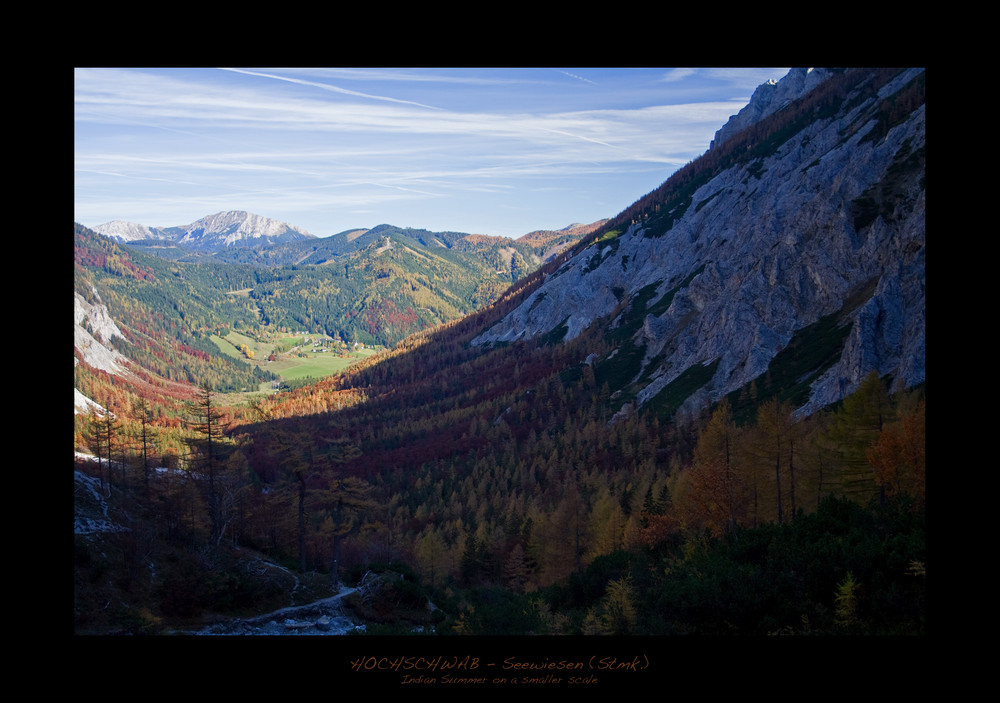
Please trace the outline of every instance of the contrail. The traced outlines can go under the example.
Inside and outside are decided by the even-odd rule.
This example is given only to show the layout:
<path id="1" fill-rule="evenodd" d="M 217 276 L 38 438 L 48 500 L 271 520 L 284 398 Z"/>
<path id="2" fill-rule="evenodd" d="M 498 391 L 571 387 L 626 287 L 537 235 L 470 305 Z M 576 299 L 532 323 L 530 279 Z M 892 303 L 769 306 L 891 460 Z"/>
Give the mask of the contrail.
<path id="1" fill-rule="evenodd" d="M 416 102 L 397 99 L 389 97 L 368 94 L 349 90 L 326 84 L 306 80 L 244 70 L 232 68 L 223 68 L 218 69 L 249 75 L 294 83 L 307 86 L 314 87 L 333 92 L 376 100 L 412 105 L 429 109 L 436 110 L 442 109 L 436 107 L 423 104 Z"/>
<path id="2" fill-rule="evenodd" d="M 585 82 L 596 85 L 596 82 L 586 78 L 570 73 L 566 71 L 557 69 L 557 72 L 561 73 L 572 78 Z"/>

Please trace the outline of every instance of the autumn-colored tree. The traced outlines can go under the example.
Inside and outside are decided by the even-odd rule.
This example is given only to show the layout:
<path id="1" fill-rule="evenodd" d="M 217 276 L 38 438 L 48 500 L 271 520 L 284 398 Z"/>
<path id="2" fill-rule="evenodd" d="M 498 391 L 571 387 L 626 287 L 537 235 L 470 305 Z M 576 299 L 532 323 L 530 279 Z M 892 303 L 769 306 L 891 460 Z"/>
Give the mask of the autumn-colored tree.
<path id="1" fill-rule="evenodd" d="M 273 450 L 283 471 L 294 483 L 297 495 L 296 524 L 299 564 L 301 570 L 306 570 L 306 506 L 307 480 L 313 470 L 313 440 L 308 434 L 298 431 L 286 431 L 278 433 L 275 438 Z"/>
<path id="2" fill-rule="evenodd" d="M 110 489 L 110 471 L 112 448 L 112 439 L 115 434 L 116 425 L 114 416 L 110 411 L 90 406 L 88 413 L 88 421 L 86 438 L 90 449 L 97 458 L 99 478 L 102 490 Z M 108 467 L 108 484 L 106 487 L 103 462 L 106 456 Z"/>
<path id="3" fill-rule="evenodd" d="M 589 549 L 586 557 L 588 561 L 599 555 L 610 553 L 622 545 L 622 539 L 626 523 L 626 518 L 623 512 L 620 499 L 613 494 L 607 484 L 603 484 L 598 487 L 590 513 L 590 527 L 589 532 L 592 536 Z"/>
<path id="4" fill-rule="evenodd" d="M 210 522 L 209 543 L 216 547 L 223 537 L 224 525 L 220 487 L 218 483 L 223 464 L 229 449 L 225 440 L 225 431 L 227 424 L 223 414 L 215 403 L 214 394 L 211 385 L 205 383 L 199 389 L 195 398 L 188 406 L 190 428 L 196 433 L 189 442 L 196 472 L 206 486 L 206 499 Z"/>
<path id="5" fill-rule="evenodd" d="M 440 532 L 432 525 L 428 525 L 419 536 L 415 544 L 415 555 L 417 562 L 416 566 L 425 582 L 434 587 L 442 585 L 448 570 L 447 555 L 447 546 Z"/>
<path id="6" fill-rule="evenodd" d="M 747 519 L 749 499 L 748 486 L 736 465 L 737 430 L 733 422 L 728 400 L 723 399 L 714 411 L 708 423 L 698 437 L 691 466 L 680 473 L 675 491 L 675 504 L 687 526 L 696 529 L 705 529 L 716 536 L 730 531 Z"/>
<path id="7" fill-rule="evenodd" d="M 875 481 L 889 498 L 906 495 L 916 499 L 918 505 L 922 505 L 926 496 L 926 447 L 925 424 L 925 401 L 920 398 L 912 409 L 901 411 L 899 421 L 884 425 L 877 441 L 868 448 L 867 456 L 875 471 Z"/>
<path id="8" fill-rule="evenodd" d="M 630 574 L 609 582 L 604 601 L 604 620 L 606 631 L 612 635 L 628 635 L 633 633 L 636 623 L 637 613 L 634 604 L 634 596 Z"/>
<path id="9" fill-rule="evenodd" d="M 152 440 L 150 427 L 151 415 L 151 410 L 149 402 L 144 398 L 140 398 L 133 411 L 138 415 L 140 426 L 139 435 L 141 451 L 140 455 L 142 467 L 143 483 L 147 499 L 149 494 L 150 465 L 149 452 L 149 446 Z"/>
<path id="10" fill-rule="evenodd" d="M 530 549 L 537 553 L 540 570 L 540 585 L 549 585 L 581 569 L 589 524 L 587 507 L 576 481 L 572 474 L 568 474 L 554 486 L 558 494 L 554 506 L 539 515 L 535 522 Z"/>
<path id="11" fill-rule="evenodd" d="M 653 515 L 648 518 L 646 526 L 640 529 L 638 535 L 638 543 L 647 547 L 653 547 L 666 542 L 680 533 L 681 525 L 675 514 L 672 512 L 667 514 Z"/>
<path id="12" fill-rule="evenodd" d="M 508 555 L 504 565 L 503 575 L 505 586 L 516 593 L 523 593 L 529 578 L 529 571 L 525 551 L 521 544 L 515 544 Z"/>
<path id="13" fill-rule="evenodd" d="M 829 441 L 836 447 L 840 482 L 840 491 L 846 496 L 863 503 L 873 496 L 886 493 L 876 482 L 874 468 L 866 455 L 872 443 L 877 441 L 885 423 L 893 418 L 893 410 L 887 390 L 875 371 L 865 377 L 855 392 L 844 398 L 842 405 L 834 414 L 829 432 Z"/>
<path id="14" fill-rule="evenodd" d="M 339 565 L 341 557 L 341 548 L 344 540 L 364 527 L 368 513 L 377 505 L 372 498 L 372 486 L 357 477 L 330 477 L 326 486 L 319 494 L 314 509 L 324 516 L 319 538 L 328 541 L 331 558 L 330 578 L 334 586 L 339 585 Z"/>
<path id="15" fill-rule="evenodd" d="M 835 622 L 838 627 L 848 632 L 854 632 L 859 624 L 858 610 L 859 604 L 860 585 L 852 573 L 848 572 L 845 577 L 838 585 L 835 595 Z"/>
<path id="16" fill-rule="evenodd" d="M 837 491 L 832 488 L 836 482 L 837 451 L 831 440 L 827 429 L 832 417 L 832 413 L 820 411 L 799 421 L 803 437 L 798 444 L 797 454 L 802 468 L 801 476 L 804 480 L 800 482 L 803 508 L 809 511 L 817 509 L 825 497 Z"/>
<path id="17" fill-rule="evenodd" d="M 582 634 L 589 635 L 624 636 L 632 634 L 636 625 L 637 613 L 634 603 L 634 595 L 630 576 L 626 575 L 608 582 L 604 597 L 588 611 L 581 626 Z"/>
<path id="18" fill-rule="evenodd" d="M 797 508 L 796 497 L 796 446 L 798 435 L 795 421 L 792 414 L 793 409 L 790 404 L 771 398 L 760 405 L 757 412 L 756 439 L 752 450 L 758 459 L 771 468 L 775 493 L 776 519 L 779 524 L 784 523 L 785 515 L 784 507 L 787 501 L 793 517 Z"/>

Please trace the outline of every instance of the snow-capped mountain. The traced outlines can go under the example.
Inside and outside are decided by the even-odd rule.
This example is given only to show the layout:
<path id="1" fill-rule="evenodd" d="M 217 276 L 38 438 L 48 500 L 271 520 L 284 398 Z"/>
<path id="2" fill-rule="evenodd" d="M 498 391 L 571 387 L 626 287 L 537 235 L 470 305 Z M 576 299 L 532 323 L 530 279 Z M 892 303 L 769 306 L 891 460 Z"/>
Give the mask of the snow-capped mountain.
<path id="1" fill-rule="evenodd" d="M 227 211 L 208 216 L 186 226 L 175 228 L 184 232 L 177 242 L 182 245 L 201 250 L 261 243 L 262 239 L 268 243 L 313 238 L 312 234 L 303 229 L 286 223 L 243 211 Z"/>
<path id="2" fill-rule="evenodd" d="M 93 231 L 113 239 L 126 243 L 134 241 L 151 240 L 176 240 L 176 235 L 169 234 L 161 228 L 151 227 L 136 223 L 119 220 L 115 220 L 94 227 Z"/>
<path id="3" fill-rule="evenodd" d="M 314 238 L 312 234 L 301 228 L 290 224 L 244 211 L 226 211 L 204 217 L 191 224 L 162 228 L 120 221 L 114 221 L 93 227 L 94 231 L 123 242 L 142 240 L 166 240 L 197 251 L 215 251 L 229 247 L 266 244 Z"/>

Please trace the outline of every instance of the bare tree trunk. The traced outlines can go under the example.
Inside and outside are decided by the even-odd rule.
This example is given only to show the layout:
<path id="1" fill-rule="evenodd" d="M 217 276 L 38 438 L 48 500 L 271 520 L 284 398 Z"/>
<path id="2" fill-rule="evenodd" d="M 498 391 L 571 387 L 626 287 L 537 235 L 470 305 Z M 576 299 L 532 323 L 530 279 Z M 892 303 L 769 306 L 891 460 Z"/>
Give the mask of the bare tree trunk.
<path id="1" fill-rule="evenodd" d="M 299 552 L 300 570 L 305 572 L 306 568 L 306 552 L 305 529 L 305 511 L 304 507 L 306 491 L 305 477 L 304 472 L 299 472 L 297 475 L 299 483 L 298 512 Z"/>

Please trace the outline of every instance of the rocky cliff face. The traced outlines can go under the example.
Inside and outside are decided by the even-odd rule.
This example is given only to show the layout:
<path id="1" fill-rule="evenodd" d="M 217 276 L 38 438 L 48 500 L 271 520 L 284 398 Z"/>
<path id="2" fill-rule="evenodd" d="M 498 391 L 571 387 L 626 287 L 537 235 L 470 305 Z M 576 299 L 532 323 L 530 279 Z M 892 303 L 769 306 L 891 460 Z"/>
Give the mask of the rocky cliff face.
<path id="1" fill-rule="evenodd" d="M 892 377 L 899 388 L 922 383 L 925 375 L 925 234 L 923 70 L 902 70 L 886 82 L 886 74 L 795 70 L 779 83 L 757 91 L 752 104 L 719 132 L 708 155 L 725 147 L 731 153 L 696 172 L 690 197 L 659 203 L 636 216 L 631 224 L 605 234 L 558 269 L 522 305 L 476 340 L 478 344 L 557 336 L 568 342 L 595 323 L 624 330 L 630 314 L 643 316 L 625 342 L 643 358 L 631 380 L 634 406 L 642 406 L 691 369 L 714 369 L 709 379 L 687 398 L 689 408 L 712 402 L 768 373 L 778 354 L 825 321 L 838 341 L 836 356 L 805 372 L 810 389 L 798 412 L 808 413 L 850 394 L 870 370 Z M 836 80 L 851 87 L 802 111 L 801 101 L 831 90 Z M 916 106 L 900 108 L 917 92 Z"/>
<path id="2" fill-rule="evenodd" d="M 95 303 L 88 302 L 78 293 L 74 293 L 75 314 L 74 337 L 75 348 L 86 362 L 93 367 L 113 375 L 123 375 L 127 373 L 125 357 L 111 347 L 113 337 L 124 337 L 95 292 Z"/>
<path id="3" fill-rule="evenodd" d="M 815 88 L 831 76 L 831 71 L 823 68 L 794 68 L 779 81 L 769 81 L 759 86 L 755 91 L 748 105 L 730 119 L 716 134 L 710 148 L 717 148 L 730 137 L 751 126 L 790 104 Z"/>

